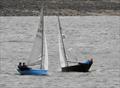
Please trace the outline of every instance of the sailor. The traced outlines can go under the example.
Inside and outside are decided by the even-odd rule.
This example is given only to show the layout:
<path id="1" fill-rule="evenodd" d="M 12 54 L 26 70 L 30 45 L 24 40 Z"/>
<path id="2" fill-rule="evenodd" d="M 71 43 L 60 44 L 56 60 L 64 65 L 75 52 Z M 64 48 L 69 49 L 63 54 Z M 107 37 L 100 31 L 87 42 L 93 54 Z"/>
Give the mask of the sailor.
<path id="1" fill-rule="evenodd" d="M 22 70 L 30 70 L 30 69 L 25 63 L 24 61 L 23 63 Z"/>
<path id="2" fill-rule="evenodd" d="M 77 63 L 79 64 L 92 64 L 93 63 L 93 59 L 92 58 L 87 60 L 86 60 L 82 62 Z"/>
<path id="3" fill-rule="evenodd" d="M 89 64 L 92 64 L 93 63 L 93 59 L 92 57 L 89 61 Z"/>
<path id="4" fill-rule="evenodd" d="M 23 62 L 23 66 L 21 62 L 19 62 L 18 69 L 22 71 L 26 70 L 30 70 L 31 68 L 28 67 L 25 63 L 26 62 Z"/>
<path id="5" fill-rule="evenodd" d="M 22 68 L 22 64 L 23 63 L 19 62 L 18 69 L 21 70 Z"/>

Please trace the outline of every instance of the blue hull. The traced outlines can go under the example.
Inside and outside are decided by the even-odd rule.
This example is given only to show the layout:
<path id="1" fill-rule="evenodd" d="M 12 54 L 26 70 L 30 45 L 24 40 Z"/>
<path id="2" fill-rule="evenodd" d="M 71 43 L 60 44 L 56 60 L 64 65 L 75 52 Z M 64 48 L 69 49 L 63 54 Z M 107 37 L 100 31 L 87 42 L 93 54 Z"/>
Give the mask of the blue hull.
<path id="1" fill-rule="evenodd" d="M 21 71 L 22 70 L 17 69 L 18 72 L 22 75 L 48 75 L 48 70 L 38 69 L 33 69 Z"/>

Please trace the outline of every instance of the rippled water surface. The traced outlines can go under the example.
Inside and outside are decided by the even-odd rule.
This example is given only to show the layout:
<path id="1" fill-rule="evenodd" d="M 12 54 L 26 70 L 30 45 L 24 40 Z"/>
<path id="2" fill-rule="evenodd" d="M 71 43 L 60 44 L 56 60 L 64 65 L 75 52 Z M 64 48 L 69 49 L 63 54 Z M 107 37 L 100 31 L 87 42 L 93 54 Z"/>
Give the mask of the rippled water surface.
<path id="1" fill-rule="evenodd" d="M 118 16 L 75 16 L 69 17 L 71 16 L 61 17 L 61 19 L 60 17 L 63 30 L 64 35 L 65 33 L 65 38 L 64 40 L 66 48 L 67 54 L 70 60 L 76 61 L 77 60 L 81 61 L 88 58 L 93 57 L 94 59 L 94 63 L 91 68 L 90 72 L 86 73 L 70 72 L 69 73 L 60 71 L 59 59 L 58 44 L 58 23 L 57 18 L 58 17 L 54 16 L 45 17 L 45 29 L 47 37 L 48 44 L 49 58 L 49 75 L 47 76 L 20 76 L 16 70 L 16 67 L 19 61 L 23 61 L 28 62 L 29 60 L 28 56 L 29 56 L 38 26 L 39 22 L 39 17 L 35 17 L 29 16 L 24 17 L 20 16 L 21 17 L 0 17 L 0 88 L 119 88 L 120 84 L 120 59 L 120 54 L 119 56 L 120 50 L 120 17 Z"/>

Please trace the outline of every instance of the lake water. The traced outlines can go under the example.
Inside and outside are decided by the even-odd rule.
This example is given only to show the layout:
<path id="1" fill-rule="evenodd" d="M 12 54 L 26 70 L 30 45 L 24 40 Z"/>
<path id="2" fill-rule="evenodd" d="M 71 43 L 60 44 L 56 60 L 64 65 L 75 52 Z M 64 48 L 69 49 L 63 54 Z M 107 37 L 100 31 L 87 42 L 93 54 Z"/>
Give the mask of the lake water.
<path id="1" fill-rule="evenodd" d="M 19 61 L 23 61 L 28 62 L 29 60 L 29 56 L 35 36 L 38 27 L 39 21 L 39 17 L 31 16 L 18 16 L 20 17 L 14 16 L 15 17 L 10 16 L 8 17 L 0 17 L 0 88 L 119 88 L 120 84 L 120 54 L 119 56 L 120 50 L 120 17 L 118 16 L 64 16 L 60 17 L 63 30 L 64 35 L 65 33 L 65 38 L 64 40 L 66 48 L 67 54 L 70 60 L 76 61 L 77 60 L 81 61 L 85 59 L 92 58 L 90 57 L 94 58 L 94 62 L 90 70 L 91 71 L 86 73 L 72 72 L 68 72 L 70 73 L 60 71 L 59 57 L 58 46 L 58 24 L 57 17 L 55 16 L 51 16 L 45 17 L 45 30 L 47 37 L 49 56 L 49 75 L 47 76 L 20 76 L 16 70 L 16 67 Z"/>

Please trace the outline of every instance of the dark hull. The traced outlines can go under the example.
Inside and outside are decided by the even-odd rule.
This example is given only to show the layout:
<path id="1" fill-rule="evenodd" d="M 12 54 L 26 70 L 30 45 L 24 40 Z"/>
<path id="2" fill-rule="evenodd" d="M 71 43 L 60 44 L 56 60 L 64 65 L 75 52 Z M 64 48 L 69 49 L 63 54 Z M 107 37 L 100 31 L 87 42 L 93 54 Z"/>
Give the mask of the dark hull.
<path id="1" fill-rule="evenodd" d="M 84 64 L 80 63 L 80 64 L 72 66 L 63 67 L 62 70 L 62 72 L 88 72 L 92 64 Z"/>

